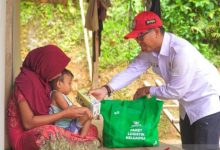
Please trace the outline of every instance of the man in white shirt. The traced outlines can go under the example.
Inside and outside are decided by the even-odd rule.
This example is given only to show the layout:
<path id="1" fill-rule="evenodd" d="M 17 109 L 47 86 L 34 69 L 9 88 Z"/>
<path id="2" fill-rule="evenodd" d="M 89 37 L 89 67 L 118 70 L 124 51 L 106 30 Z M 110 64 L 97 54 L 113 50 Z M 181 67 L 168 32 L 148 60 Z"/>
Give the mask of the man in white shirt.
<path id="1" fill-rule="evenodd" d="M 220 92 L 220 77 L 216 68 L 203 57 L 191 43 L 173 34 L 164 31 L 161 19 L 154 13 L 145 11 L 138 14 L 134 19 L 134 27 L 132 31 L 125 36 L 125 39 L 135 39 L 141 48 L 141 52 L 126 69 L 115 76 L 112 79 L 109 83 L 102 87 L 97 89 L 91 90 L 90 93 L 99 100 L 103 100 L 106 95 L 110 95 L 113 91 L 118 90 L 128 85 L 149 68 L 152 67 L 153 71 L 161 76 L 165 80 L 165 85 L 159 86 L 143 87 L 137 90 L 134 96 L 134 99 L 148 94 L 163 99 L 178 99 L 180 104 L 180 119 L 181 139 L 184 148 L 189 149 L 195 148 L 196 149 L 218 149 L 219 145 L 220 121 L 220 102 L 219 98 Z"/>

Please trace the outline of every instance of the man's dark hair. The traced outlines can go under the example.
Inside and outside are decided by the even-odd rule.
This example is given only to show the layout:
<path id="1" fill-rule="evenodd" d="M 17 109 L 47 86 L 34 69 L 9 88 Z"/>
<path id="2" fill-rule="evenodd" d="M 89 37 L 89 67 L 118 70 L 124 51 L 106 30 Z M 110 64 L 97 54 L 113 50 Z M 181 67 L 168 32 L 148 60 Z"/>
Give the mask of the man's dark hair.
<path id="1" fill-rule="evenodd" d="M 69 70 L 68 69 L 64 69 L 59 77 L 56 78 L 51 81 L 50 80 L 50 85 L 52 89 L 55 87 L 57 82 L 59 81 L 63 82 L 64 78 L 64 75 L 67 75 L 73 78 L 74 77 L 73 73 Z"/>
<path id="2" fill-rule="evenodd" d="M 165 28 L 163 26 L 159 28 L 162 35 L 164 35 L 165 32 Z"/>

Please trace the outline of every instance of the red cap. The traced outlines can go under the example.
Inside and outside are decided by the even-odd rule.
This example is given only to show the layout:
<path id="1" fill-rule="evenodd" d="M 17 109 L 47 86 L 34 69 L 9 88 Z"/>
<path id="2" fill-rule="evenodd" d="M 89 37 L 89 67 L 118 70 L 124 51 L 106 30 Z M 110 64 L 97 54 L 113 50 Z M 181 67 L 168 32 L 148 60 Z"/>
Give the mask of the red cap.
<path id="1" fill-rule="evenodd" d="M 133 23 L 133 30 L 124 37 L 126 39 L 133 38 L 137 38 L 140 34 L 141 33 L 145 32 L 147 30 L 154 28 L 161 27 L 163 25 L 161 20 L 159 16 L 156 14 L 152 12 L 148 11 L 142 11 L 144 12 L 140 12 L 137 16 L 135 16 Z"/>

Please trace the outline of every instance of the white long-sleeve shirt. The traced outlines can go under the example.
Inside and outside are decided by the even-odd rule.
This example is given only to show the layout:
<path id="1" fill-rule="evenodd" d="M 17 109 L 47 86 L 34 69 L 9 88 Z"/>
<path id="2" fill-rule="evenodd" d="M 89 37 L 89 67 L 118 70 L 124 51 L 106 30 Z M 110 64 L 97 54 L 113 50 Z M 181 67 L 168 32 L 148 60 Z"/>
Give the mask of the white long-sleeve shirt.
<path id="1" fill-rule="evenodd" d="M 199 119 L 204 117 L 215 113 L 220 111 L 220 102 L 219 98 L 220 92 L 220 76 L 216 68 L 206 59 L 198 52 L 196 48 L 187 41 L 170 33 L 165 32 L 163 41 L 161 49 L 159 54 L 154 52 L 150 53 L 145 52 L 141 52 L 126 69 L 115 76 L 112 79 L 108 84 L 113 90 L 118 90 L 128 85 L 140 75 L 152 66 L 153 71 L 162 77 L 166 84 L 158 87 L 154 86 L 150 88 L 150 95 L 165 99 L 178 99 L 181 107 L 180 111 L 180 115 L 183 120 L 185 115 L 187 112 L 191 124 Z"/>

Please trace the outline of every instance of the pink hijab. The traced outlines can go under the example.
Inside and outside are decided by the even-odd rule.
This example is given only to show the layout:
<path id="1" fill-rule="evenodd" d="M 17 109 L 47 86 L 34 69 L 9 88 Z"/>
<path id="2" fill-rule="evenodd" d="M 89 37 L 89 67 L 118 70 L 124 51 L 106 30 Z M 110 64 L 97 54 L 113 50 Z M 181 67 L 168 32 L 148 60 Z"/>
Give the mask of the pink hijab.
<path id="1" fill-rule="evenodd" d="M 51 100 L 49 94 L 51 89 L 50 88 L 48 81 L 57 75 L 62 72 L 69 62 L 70 60 L 61 49 L 54 45 L 49 45 L 41 47 L 35 49 L 30 52 L 29 53 L 26 57 L 21 68 L 21 71 L 17 78 L 16 77 L 15 83 L 26 99 L 28 103 L 34 114 L 35 115 L 41 115 L 48 114 L 48 109 L 51 103 Z"/>

